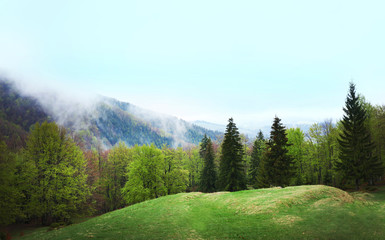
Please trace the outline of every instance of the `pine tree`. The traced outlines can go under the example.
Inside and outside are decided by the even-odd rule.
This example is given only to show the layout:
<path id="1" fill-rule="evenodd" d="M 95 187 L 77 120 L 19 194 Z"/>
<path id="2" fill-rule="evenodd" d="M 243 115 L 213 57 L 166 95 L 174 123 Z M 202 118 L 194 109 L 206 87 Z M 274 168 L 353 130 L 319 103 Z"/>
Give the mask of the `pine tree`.
<path id="1" fill-rule="evenodd" d="M 270 187 L 270 182 L 268 174 L 266 170 L 267 156 L 265 151 L 262 155 L 262 157 L 259 166 L 257 170 L 256 177 L 256 182 L 255 187 L 260 188 L 266 188 Z"/>
<path id="2" fill-rule="evenodd" d="M 288 153 L 287 147 L 289 146 L 285 127 L 282 125 L 281 120 L 276 116 L 273 123 L 269 141 L 267 143 L 265 168 L 270 184 L 274 186 L 281 186 L 283 187 L 289 184 L 290 180 L 294 173 L 292 167 L 293 169 L 293 159 Z"/>
<path id="3" fill-rule="evenodd" d="M 214 159 L 214 152 L 211 140 L 209 137 L 208 140 L 205 134 L 206 140 L 206 148 L 204 158 L 204 166 L 201 175 L 200 186 L 200 190 L 203 192 L 215 192 L 216 190 L 216 186 L 217 176 L 215 168 Z"/>
<path id="4" fill-rule="evenodd" d="M 219 187 L 221 190 L 232 191 L 236 191 L 246 189 L 246 181 L 243 160 L 243 148 L 239 134 L 238 128 L 236 126 L 232 118 L 230 118 L 226 130 L 222 147 L 222 153 L 220 161 L 220 170 L 218 182 L 219 182 Z"/>
<path id="5" fill-rule="evenodd" d="M 257 175 L 259 166 L 261 161 L 263 148 L 264 146 L 264 137 L 262 132 L 260 130 L 258 134 L 258 135 L 255 141 L 254 140 L 253 150 L 251 156 L 251 162 L 249 172 L 249 184 L 255 186 L 257 182 Z"/>
<path id="6" fill-rule="evenodd" d="M 209 140 L 206 134 L 205 134 L 203 138 L 202 139 L 200 146 L 200 150 L 199 153 L 201 158 L 204 159 L 204 158 L 206 154 L 206 152 L 208 141 Z"/>
<path id="7" fill-rule="evenodd" d="M 342 172 L 345 179 L 349 179 L 354 180 L 357 191 L 359 188 L 360 182 L 363 178 L 367 180 L 376 176 L 380 176 L 383 172 L 383 166 L 373 154 L 375 146 L 371 138 L 370 133 L 366 126 L 367 113 L 360 101 L 358 96 L 356 95 L 355 84 L 351 83 L 343 110 L 345 114 L 344 114 L 342 122 L 343 130 L 339 137 L 340 154 L 339 155 L 340 161 L 336 163 L 337 169 Z"/>

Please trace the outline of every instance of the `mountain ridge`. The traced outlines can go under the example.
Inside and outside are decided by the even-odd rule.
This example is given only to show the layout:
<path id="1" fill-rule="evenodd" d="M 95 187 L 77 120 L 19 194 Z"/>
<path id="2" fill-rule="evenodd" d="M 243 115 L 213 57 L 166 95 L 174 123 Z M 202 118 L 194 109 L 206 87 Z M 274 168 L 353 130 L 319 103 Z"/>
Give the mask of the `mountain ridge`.
<path id="1" fill-rule="evenodd" d="M 184 147 L 199 144 L 205 133 L 215 140 L 220 133 L 200 127 L 178 118 L 164 114 L 155 113 L 145 109 L 140 108 L 130 103 L 120 101 L 110 97 L 99 96 L 93 100 L 93 102 L 84 104 L 72 99 L 66 99 L 54 92 L 49 92 L 40 97 L 28 93 L 24 93 L 15 83 L 6 79 L 0 79 L 0 120 L 5 124 L 1 124 L 7 129 L 0 129 L 0 133 L 5 139 L 10 137 L 11 133 L 17 132 L 17 127 L 21 128 L 23 133 L 18 133 L 15 138 L 24 138 L 30 127 L 36 122 L 53 121 L 68 129 L 84 147 L 89 149 L 97 147 L 110 148 L 120 141 L 125 142 L 128 146 L 148 144 L 154 144 L 158 147 L 165 145 L 172 147 Z"/>

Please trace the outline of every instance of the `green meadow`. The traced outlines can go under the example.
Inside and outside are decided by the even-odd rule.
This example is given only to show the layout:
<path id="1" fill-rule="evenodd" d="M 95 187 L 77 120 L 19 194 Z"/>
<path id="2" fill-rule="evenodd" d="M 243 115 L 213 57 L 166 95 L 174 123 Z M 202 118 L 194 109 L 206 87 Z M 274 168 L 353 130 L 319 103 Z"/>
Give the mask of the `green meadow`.
<path id="1" fill-rule="evenodd" d="M 232 192 L 202 193 L 198 192 L 177 194 L 143 202 L 93 218 L 81 223 L 54 230 L 40 229 L 26 235 L 21 239 L 167 239 L 385 239 L 385 187 L 381 187 L 378 191 L 371 193 L 360 192 L 348 193 L 336 188 L 320 185 L 273 188 Z"/>

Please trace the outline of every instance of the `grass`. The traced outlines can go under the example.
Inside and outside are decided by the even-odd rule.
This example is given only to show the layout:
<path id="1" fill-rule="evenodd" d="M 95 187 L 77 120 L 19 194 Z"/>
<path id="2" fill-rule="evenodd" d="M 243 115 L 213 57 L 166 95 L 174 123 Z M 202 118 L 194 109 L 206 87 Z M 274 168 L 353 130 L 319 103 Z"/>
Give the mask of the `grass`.
<path id="1" fill-rule="evenodd" d="M 25 236 L 20 239 L 65 239 L 385 239 L 385 187 L 374 193 L 354 193 L 350 194 L 335 188 L 319 185 L 314 186 L 303 186 L 242 191 L 238 192 L 222 192 L 209 194 L 197 193 L 183 193 L 148 201 L 102 215 L 81 223 L 72 225 L 58 230 L 49 231 L 41 229 Z"/>

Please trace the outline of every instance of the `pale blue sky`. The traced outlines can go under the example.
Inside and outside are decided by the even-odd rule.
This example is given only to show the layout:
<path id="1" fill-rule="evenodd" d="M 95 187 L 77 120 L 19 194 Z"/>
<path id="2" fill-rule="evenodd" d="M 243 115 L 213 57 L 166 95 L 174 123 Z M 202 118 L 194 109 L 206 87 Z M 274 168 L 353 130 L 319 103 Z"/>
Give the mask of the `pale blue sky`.
<path id="1" fill-rule="evenodd" d="M 142 107 L 180 117 L 187 120 L 203 120 L 225 124 L 230 116 L 234 117 L 235 122 L 246 127 L 257 128 L 270 124 L 276 114 L 282 119 L 283 123 L 314 122 L 330 118 L 335 120 L 341 118 L 349 81 L 353 80 L 357 85 L 358 91 L 374 104 L 385 104 L 385 1 L 288 1 L 224 1 L 185 1 L 181 0 L 169 1 L 51 1 L 24 1 L 0 0 L 0 74 L 27 81 L 33 86 L 57 86 L 64 91 L 71 91 L 96 93 L 127 101 Z"/>

